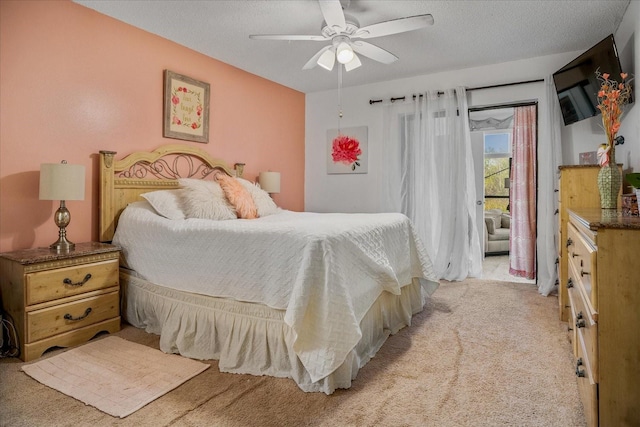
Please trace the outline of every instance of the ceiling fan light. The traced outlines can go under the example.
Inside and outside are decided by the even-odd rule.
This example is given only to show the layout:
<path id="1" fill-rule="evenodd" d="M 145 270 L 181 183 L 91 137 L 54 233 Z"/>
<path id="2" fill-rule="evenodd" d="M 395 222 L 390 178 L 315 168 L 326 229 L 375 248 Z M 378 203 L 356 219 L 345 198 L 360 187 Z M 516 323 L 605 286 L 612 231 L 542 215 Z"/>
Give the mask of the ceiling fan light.
<path id="1" fill-rule="evenodd" d="M 342 64 L 346 64 L 352 61 L 354 57 L 354 53 L 351 47 L 345 42 L 341 42 L 337 47 L 337 54 L 336 54 L 338 62 Z"/>
<path id="2" fill-rule="evenodd" d="M 354 52 L 354 56 L 352 60 L 344 65 L 345 69 L 347 72 L 357 68 L 361 66 L 362 64 L 357 55 Z"/>
<path id="3" fill-rule="evenodd" d="M 335 62 L 336 56 L 333 51 L 329 49 L 324 52 L 318 59 L 317 64 L 323 68 L 329 71 L 331 71 L 333 68 Z"/>

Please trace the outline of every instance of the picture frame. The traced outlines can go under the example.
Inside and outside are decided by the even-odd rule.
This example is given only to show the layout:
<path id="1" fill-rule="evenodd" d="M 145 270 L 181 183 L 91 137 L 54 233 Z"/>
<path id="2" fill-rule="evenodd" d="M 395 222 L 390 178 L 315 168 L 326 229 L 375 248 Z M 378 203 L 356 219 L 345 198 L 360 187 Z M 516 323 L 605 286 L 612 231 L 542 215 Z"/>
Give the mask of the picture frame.
<path id="1" fill-rule="evenodd" d="M 210 84 L 167 70 L 164 70 L 164 97 L 163 120 L 163 136 L 165 137 L 204 143 L 209 143 L 209 116 Z"/>
<path id="2" fill-rule="evenodd" d="M 327 131 L 327 174 L 368 174 L 368 126 L 360 126 L 340 129 L 331 129 Z M 339 137 L 346 137 L 343 145 L 338 141 L 336 146 L 335 140 Z"/>

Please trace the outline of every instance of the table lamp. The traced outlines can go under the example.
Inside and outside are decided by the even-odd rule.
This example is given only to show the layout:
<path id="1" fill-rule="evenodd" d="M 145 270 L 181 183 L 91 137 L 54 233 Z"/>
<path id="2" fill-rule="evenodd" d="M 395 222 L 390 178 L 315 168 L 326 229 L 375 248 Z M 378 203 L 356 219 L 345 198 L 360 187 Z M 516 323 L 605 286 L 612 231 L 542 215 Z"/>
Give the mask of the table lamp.
<path id="1" fill-rule="evenodd" d="M 59 236 L 58 240 L 49 246 L 53 250 L 60 252 L 68 252 L 74 250 L 75 244 L 67 240 L 66 235 L 66 228 L 70 222 L 70 213 L 65 205 L 65 201 L 70 200 L 84 200 L 85 194 L 85 165 L 70 165 L 64 159 L 61 163 L 55 164 L 41 164 L 40 175 L 39 200 L 60 200 L 60 206 L 56 212 L 54 218 L 54 222 L 59 228 Z"/>
<path id="2" fill-rule="evenodd" d="M 275 172 L 270 171 L 268 172 L 260 172 L 258 180 L 260 187 L 267 192 L 271 194 L 276 193 L 280 193 L 280 172 Z"/>

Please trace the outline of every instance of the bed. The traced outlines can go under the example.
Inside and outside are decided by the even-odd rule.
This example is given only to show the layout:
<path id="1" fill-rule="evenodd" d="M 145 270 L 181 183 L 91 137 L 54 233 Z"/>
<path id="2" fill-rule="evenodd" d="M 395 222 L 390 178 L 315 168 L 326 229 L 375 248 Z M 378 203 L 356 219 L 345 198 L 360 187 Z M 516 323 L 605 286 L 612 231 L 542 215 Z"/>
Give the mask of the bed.
<path id="1" fill-rule="evenodd" d="M 376 353 L 390 335 L 409 325 L 414 314 L 421 311 L 427 299 L 438 286 L 430 261 L 415 234 L 408 218 L 400 214 L 326 214 L 287 211 L 258 201 L 266 193 L 242 178 L 243 164 L 231 166 L 196 147 L 174 144 L 161 147 L 154 151 L 133 153 L 119 160 L 112 151 L 100 151 L 100 240 L 121 246 L 122 314 L 129 324 L 160 336 L 160 347 L 162 351 L 196 359 L 217 359 L 220 371 L 290 378 L 304 391 L 330 394 L 339 388 L 349 388 L 359 371 Z M 189 215 L 180 218 L 186 204 L 197 205 L 203 202 L 187 190 L 204 186 L 210 189 L 221 176 L 248 187 L 262 215 L 254 219 L 215 220 Z M 167 214 L 149 194 L 162 195 L 162 199 L 179 191 L 177 201 L 183 208 Z"/>

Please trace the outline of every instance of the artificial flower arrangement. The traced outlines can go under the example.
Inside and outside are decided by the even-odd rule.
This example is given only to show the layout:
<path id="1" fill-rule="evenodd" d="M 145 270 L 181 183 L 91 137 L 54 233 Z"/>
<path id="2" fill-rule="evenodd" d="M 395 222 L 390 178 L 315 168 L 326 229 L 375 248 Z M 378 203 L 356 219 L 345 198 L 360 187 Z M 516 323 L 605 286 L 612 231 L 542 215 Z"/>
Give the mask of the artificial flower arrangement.
<path id="1" fill-rule="evenodd" d="M 628 74 L 624 73 L 620 73 L 621 83 L 611 79 L 609 73 L 601 73 L 597 69 L 596 76 L 601 83 L 600 91 L 598 93 L 598 108 L 601 112 L 603 125 L 607 138 L 607 143 L 601 145 L 598 151 L 598 159 L 600 166 L 606 166 L 614 156 L 616 142 L 616 135 L 620 128 L 620 120 L 623 114 L 623 106 L 630 102 L 631 94 L 631 87 L 630 83 L 631 79 L 627 80 Z"/>

